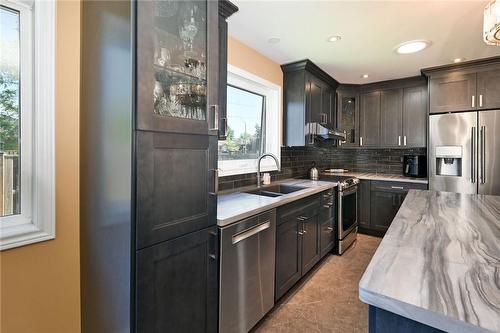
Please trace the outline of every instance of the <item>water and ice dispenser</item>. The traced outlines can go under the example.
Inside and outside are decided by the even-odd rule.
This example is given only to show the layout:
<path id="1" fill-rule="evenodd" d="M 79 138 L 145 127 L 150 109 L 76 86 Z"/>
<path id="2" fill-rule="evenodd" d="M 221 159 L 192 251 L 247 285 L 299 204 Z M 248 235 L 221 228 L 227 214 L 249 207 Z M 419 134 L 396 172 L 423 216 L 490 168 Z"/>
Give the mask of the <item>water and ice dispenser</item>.
<path id="1" fill-rule="evenodd" d="M 435 146 L 436 166 L 436 174 L 443 176 L 462 176 L 462 157 L 463 151 L 462 146 Z"/>

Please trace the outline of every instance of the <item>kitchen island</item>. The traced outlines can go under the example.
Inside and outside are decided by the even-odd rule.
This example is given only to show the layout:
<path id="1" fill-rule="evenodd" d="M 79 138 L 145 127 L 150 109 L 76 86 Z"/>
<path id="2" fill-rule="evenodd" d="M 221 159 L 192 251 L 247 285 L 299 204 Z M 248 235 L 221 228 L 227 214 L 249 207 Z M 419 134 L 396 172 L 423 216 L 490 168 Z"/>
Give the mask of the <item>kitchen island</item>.
<path id="1" fill-rule="evenodd" d="M 369 320 L 370 332 L 452 332 L 500 332 L 500 196 L 472 195 L 442 192 L 411 190 L 406 198 L 365 272 L 359 284 L 359 296 L 362 301 L 370 305 Z"/>

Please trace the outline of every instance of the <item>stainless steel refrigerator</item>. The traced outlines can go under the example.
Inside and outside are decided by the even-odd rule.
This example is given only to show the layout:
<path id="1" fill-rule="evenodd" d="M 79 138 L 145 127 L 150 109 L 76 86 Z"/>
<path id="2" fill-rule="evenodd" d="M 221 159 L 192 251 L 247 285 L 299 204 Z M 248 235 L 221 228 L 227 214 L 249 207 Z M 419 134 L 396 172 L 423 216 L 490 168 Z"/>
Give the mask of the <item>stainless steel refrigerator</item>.
<path id="1" fill-rule="evenodd" d="M 452 113 L 448 114 L 430 115 L 429 126 L 429 189 L 434 190 L 474 194 L 477 193 L 481 194 L 500 195 L 500 110 L 491 110 L 487 111 Z"/>

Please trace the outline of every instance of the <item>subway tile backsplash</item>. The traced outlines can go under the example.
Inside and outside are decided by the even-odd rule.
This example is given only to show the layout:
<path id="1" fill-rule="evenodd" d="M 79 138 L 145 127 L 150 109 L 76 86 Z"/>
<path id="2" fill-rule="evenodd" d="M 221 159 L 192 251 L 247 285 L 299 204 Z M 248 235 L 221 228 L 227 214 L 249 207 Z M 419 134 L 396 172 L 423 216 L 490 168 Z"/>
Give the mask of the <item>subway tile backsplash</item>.
<path id="1" fill-rule="evenodd" d="M 331 167 L 348 169 L 349 171 L 360 172 L 372 172 L 392 174 L 402 174 L 403 170 L 403 155 L 410 154 L 419 154 L 426 155 L 426 148 L 400 149 L 362 149 L 303 147 L 281 147 L 281 172 L 271 172 L 272 181 L 290 178 L 306 176 L 308 170 L 314 161 L 320 170 Z M 219 191 L 229 190 L 256 184 L 256 173 L 221 177 L 219 179 Z"/>

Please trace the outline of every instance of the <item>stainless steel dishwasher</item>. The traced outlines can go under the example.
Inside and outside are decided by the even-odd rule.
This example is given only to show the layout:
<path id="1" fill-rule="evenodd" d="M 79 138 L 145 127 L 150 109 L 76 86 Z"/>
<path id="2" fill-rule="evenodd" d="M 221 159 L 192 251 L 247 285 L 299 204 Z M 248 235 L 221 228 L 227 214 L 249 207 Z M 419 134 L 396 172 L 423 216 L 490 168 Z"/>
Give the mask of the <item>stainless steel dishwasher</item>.
<path id="1" fill-rule="evenodd" d="M 275 251 L 276 212 L 274 209 L 235 223 L 226 227 L 221 228 L 221 246 L 220 283 L 219 332 L 223 333 L 248 332 L 274 305 Z"/>

